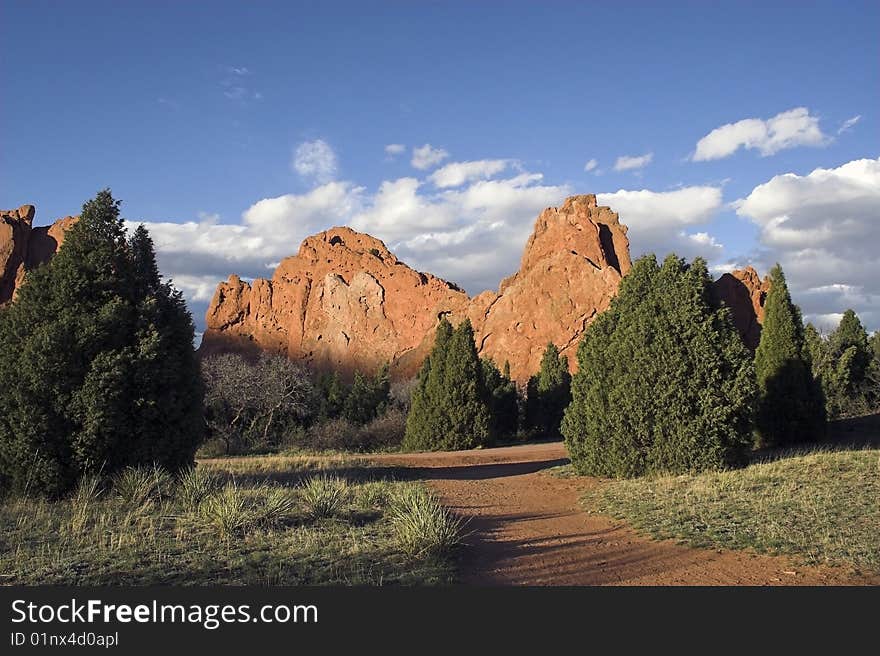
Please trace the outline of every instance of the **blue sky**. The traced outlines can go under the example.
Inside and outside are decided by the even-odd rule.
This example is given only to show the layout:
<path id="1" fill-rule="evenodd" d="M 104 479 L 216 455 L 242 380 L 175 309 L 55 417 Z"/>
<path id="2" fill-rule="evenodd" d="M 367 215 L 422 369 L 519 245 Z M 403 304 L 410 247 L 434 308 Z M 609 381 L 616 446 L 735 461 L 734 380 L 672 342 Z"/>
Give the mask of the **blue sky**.
<path id="1" fill-rule="evenodd" d="M 303 236 L 342 222 L 382 237 L 405 261 L 462 283 L 471 293 L 493 286 L 518 267 L 519 254 L 540 207 L 559 204 L 570 193 L 597 193 L 630 224 L 634 250 L 704 255 L 717 270 L 752 262 L 763 274 L 771 262 L 781 260 L 805 313 L 821 323 L 853 305 L 871 328 L 880 328 L 880 269 L 867 248 L 880 237 L 880 3 L 652 3 L 376 2 L 342 3 L 0 2 L 1 76 L 6 94 L 0 114 L 0 207 L 36 204 L 38 224 L 78 211 L 82 202 L 107 185 L 123 202 L 126 217 L 147 222 L 158 243 L 162 267 L 187 293 L 199 324 L 214 284 L 234 271 L 245 277 L 269 276 L 279 258 L 295 253 Z"/>

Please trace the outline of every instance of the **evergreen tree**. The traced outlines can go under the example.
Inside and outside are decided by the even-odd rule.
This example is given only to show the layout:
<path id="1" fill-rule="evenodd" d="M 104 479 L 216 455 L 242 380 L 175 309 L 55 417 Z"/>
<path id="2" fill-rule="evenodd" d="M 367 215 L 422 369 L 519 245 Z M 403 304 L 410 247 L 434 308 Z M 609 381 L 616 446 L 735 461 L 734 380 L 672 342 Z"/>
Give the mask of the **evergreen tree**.
<path id="1" fill-rule="evenodd" d="M 15 302 L 0 317 L 0 478 L 6 487 L 56 496 L 70 488 L 83 473 L 109 473 L 127 465 L 152 462 L 174 469 L 189 463 L 202 436 L 201 389 L 193 345 L 193 323 L 180 295 L 159 279 L 151 242 L 145 230 L 138 230 L 128 241 L 118 203 L 106 189 L 84 205 L 80 220 L 66 235 L 64 246 L 47 264 L 28 274 Z"/>
<path id="2" fill-rule="evenodd" d="M 527 388 L 527 416 L 529 425 L 534 428 L 544 437 L 554 438 L 558 436 L 565 409 L 571 401 L 570 385 L 571 381 L 567 357 L 560 355 L 558 348 L 552 343 L 548 343 L 543 355 L 539 372 L 530 378 Z"/>
<path id="3" fill-rule="evenodd" d="M 481 358 L 484 385 L 489 396 L 489 405 L 492 429 L 493 433 L 498 437 L 512 438 L 517 434 L 518 426 L 518 396 L 515 383 L 511 380 L 509 362 L 505 361 L 503 372 L 499 371 L 492 360 L 488 358 Z"/>
<path id="4" fill-rule="evenodd" d="M 783 271 L 778 264 L 770 271 L 770 289 L 765 305 L 765 315 L 759 345 L 755 354 L 755 366 L 760 393 L 757 422 L 760 445 L 773 446 L 813 440 L 823 435 L 826 419 L 823 395 L 813 376 L 809 344 L 805 338 L 800 311 L 792 302 Z"/>
<path id="5" fill-rule="evenodd" d="M 383 413 L 388 404 L 390 388 L 389 369 L 386 363 L 378 371 L 372 379 L 363 376 L 360 372 L 356 372 L 353 383 L 344 401 L 342 414 L 348 421 L 358 424 L 365 424 Z"/>
<path id="6" fill-rule="evenodd" d="M 407 421 L 404 448 L 411 450 L 447 450 L 464 449 L 491 445 L 493 438 L 488 398 L 482 373 L 482 366 L 476 351 L 472 326 L 467 318 L 454 330 L 444 317 L 437 330 L 434 348 L 423 364 Z"/>
<path id="7" fill-rule="evenodd" d="M 316 383 L 317 391 L 317 416 L 319 420 L 335 419 L 341 416 L 347 396 L 347 392 L 346 388 L 341 381 L 337 370 L 330 373 L 324 373 L 319 376 Z"/>
<path id="8" fill-rule="evenodd" d="M 443 411 L 444 393 L 443 386 L 446 355 L 451 341 L 453 329 L 446 317 L 442 316 L 438 325 L 432 350 L 423 363 L 417 378 L 417 384 L 412 394 L 410 410 L 408 415 L 403 446 L 405 450 L 412 451 L 437 449 L 433 445 L 436 437 L 444 430 Z"/>
<path id="9" fill-rule="evenodd" d="M 729 309 L 714 306 L 710 289 L 711 282 L 705 262 L 697 258 L 691 266 L 671 254 L 660 267 L 652 254 L 638 259 L 622 282 L 610 308 L 597 317 L 586 332 L 578 348 L 578 372 L 572 377 L 572 400 L 564 414 L 562 431 L 574 468 L 581 474 L 620 477 L 638 476 L 648 472 L 681 472 L 720 468 L 738 462 L 751 441 L 751 424 L 756 387 L 752 358 L 732 322 Z"/>
<path id="10" fill-rule="evenodd" d="M 864 380 L 867 369 L 871 359 L 871 352 L 867 333 L 853 309 L 848 309 L 844 313 L 839 325 L 829 337 L 829 345 L 832 355 L 838 360 L 847 359 L 845 388 L 847 393 L 851 394 Z"/>

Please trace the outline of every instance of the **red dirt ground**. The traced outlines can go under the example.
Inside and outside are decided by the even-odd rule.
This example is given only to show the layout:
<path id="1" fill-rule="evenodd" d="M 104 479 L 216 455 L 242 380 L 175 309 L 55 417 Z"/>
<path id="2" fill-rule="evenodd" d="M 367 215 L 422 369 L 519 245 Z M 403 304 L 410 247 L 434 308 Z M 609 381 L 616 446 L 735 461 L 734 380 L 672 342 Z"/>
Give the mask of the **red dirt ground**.
<path id="1" fill-rule="evenodd" d="M 738 551 L 720 551 L 692 548 L 669 541 L 658 541 L 642 536 L 623 523 L 607 517 L 587 514 L 577 503 L 582 492 L 599 481 L 587 477 L 560 478 L 540 471 L 568 461 L 562 442 L 460 452 L 379 455 L 371 459 L 384 464 L 417 469 L 416 474 L 436 490 L 445 505 L 469 520 L 467 529 L 471 531 L 461 564 L 461 581 L 467 584 L 498 585 L 849 585 L 880 584 L 880 577 L 865 578 L 841 568 L 802 566 L 791 559 Z"/>

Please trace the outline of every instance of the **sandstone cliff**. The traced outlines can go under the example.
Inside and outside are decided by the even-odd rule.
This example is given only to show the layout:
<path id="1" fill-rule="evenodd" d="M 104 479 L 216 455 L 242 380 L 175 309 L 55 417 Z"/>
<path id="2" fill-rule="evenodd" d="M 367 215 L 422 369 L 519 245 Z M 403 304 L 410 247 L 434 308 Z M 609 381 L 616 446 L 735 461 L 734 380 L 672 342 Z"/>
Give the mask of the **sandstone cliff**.
<path id="1" fill-rule="evenodd" d="M 0 305 L 11 301 L 24 279 L 26 272 L 49 260 L 63 243 L 65 232 L 76 222 L 77 218 L 69 216 L 58 220 L 50 226 L 32 227 L 35 211 L 34 205 L 25 205 L 15 210 L 0 210 Z"/>
<path id="2" fill-rule="evenodd" d="M 734 322 L 746 345 L 753 350 L 757 348 L 760 339 L 761 327 L 764 317 L 764 306 L 770 287 L 770 281 L 768 276 L 762 280 L 754 268 L 749 266 L 742 270 L 736 270 L 722 275 L 713 285 L 718 298 L 731 308 Z"/>
<path id="3" fill-rule="evenodd" d="M 499 365 L 508 359 L 513 377 L 522 382 L 537 369 L 547 342 L 554 342 L 574 365 L 578 338 L 597 313 L 607 308 L 621 278 L 631 267 L 625 227 L 611 209 L 598 206 L 594 195 L 567 198 L 562 207 L 546 209 L 538 218 L 516 274 L 504 280 L 497 292 L 484 292 L 472 299 L 452 283 L 412 269 L 397 259 L 381 241 L 347 228 L 334 228 L 304 240 L 297 255 L 281 261 L 271 280 L 257 279 L 249 284 L 234 276 L 218 286 L 206 316 L 207 327 L 201 348 L 204 354 L 224 350 L 264 349 L 283 353 L 316 369 L 335 369 L 349 375 L 355 370 L 372 371 L 384 362 L 391 362 L 395 377 L 413 376 L 431 347 L 434 330 L 442 314 L 456 322 L 468 317 L 473 323 L 480 355 L 492 357 Z"/>

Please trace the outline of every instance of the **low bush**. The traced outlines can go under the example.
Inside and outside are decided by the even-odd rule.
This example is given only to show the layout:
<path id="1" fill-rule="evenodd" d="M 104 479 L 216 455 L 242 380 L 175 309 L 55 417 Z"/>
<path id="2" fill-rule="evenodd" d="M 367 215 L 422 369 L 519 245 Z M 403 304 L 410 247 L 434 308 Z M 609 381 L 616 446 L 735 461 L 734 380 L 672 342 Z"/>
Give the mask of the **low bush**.
<path id="1" fill-rule="evenodd" d="M 287 448 L 320 451 L 351 451 L 362 452 L 387 450 L 399 447 L 403 439 L 406 425 L 406 414 L 399 409 L 393 407 L 361 427 L 343 418 L 332 419 L 315 424 L 304 430 L 291 432 L 284 444 Z"/>

